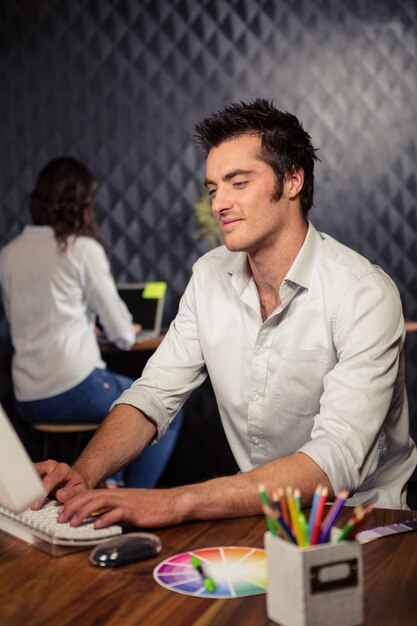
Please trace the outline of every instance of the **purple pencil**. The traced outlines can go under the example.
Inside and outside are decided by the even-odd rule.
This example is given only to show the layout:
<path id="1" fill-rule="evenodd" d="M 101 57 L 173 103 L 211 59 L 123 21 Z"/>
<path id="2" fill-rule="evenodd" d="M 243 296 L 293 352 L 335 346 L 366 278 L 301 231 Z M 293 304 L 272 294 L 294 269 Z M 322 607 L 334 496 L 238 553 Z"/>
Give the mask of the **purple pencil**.
<path id="1" fill-rule="evenodd" d="M 322 524 L 320 533 L 319 538 L 317 542 L 318 544 L 323 543 L 327 541 L 330 534 L 331 529 L 335 522 L 338 515 L 346 500 L 348 496 L 348 491 L 343 491 L 338 494 L 336 499 L 331 507 Z"/>

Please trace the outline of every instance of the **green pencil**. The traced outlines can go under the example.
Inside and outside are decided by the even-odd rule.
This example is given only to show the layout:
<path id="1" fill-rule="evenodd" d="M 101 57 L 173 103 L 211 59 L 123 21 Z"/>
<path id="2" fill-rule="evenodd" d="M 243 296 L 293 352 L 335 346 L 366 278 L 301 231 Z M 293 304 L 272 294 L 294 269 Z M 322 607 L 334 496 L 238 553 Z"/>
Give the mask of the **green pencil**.
<path id="1" fill-rule="evenodd" d="M 261 502 L 264 506 L 270 507 L 270 504 L 263 484 L 259 484 L 258 489 Z M 274 535 L 277 536 L 277 532 L 274 524 L 272 520 L 269 516 L 265 514 L 265 517 L 269 532 Z"/>
<path id="2" fill-rule="evenodd" d="M 365 515 L 365 511 L 360 504 L 359 506 L 354 508 L 354 513 L 344 526 L 341 534 L 338 539 L 338 542 L 342 541 L 350 537 L 353 529 L 362 521 Z"/>

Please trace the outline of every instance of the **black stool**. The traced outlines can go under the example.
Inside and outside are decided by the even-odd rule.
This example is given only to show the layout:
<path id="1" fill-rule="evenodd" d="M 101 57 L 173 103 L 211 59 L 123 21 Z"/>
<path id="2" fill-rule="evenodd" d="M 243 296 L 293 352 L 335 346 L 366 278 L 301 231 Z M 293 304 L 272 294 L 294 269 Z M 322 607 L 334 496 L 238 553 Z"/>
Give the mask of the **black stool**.
<path id="1" fill-rule="evenodd" d="M 76 433 L 77 435 L 74 447 L 72 451 L 75 459 L 78 456 L 81 450 L 83 439 L 83 433 L 94 431 L 99 427 L 100 423 L 84 423 L 62 424 L 36 423 L 38 424 L 33 424 L 33 428 L 44 433 L 42 447 L 43 460 L 49 459 L 49 455 L 51 439 L 51 434 L 61 434 Z"/>

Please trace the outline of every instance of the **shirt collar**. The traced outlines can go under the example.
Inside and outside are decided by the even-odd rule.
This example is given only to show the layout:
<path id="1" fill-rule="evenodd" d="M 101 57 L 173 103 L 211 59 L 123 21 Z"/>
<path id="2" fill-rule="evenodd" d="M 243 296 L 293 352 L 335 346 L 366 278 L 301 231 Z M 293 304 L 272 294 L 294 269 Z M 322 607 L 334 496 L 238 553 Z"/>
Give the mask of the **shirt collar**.
<path id="1" fill-rule="evenodd" d="M 311 222 L 308 222 L 308 228 L 305 240 L 300 250 L 288 272 L 284 280 L 288 283 L 294 286 L 298 285 L 305 288 L 308 288 L 310 280 L 313 264 L 321 239 L 320 235 Z M 252 275 L 249 267 L 246 253 L 242 252 L 235 252 L 230 255 L 230 261 L 227 270 L 228 274 L 234 277 L 240 284 L 243 287 L 247 285 Z"/>
<path id="2" fill-rule="evenodd" d="M 284 280 L 289 284 L 298 285 L 305 288 L 308 288 L 315 259 L 321 239 L 320 235 L 311 222 L 308 222 L 308 229 L 306 237 L 302 246 L 287 274 Z"/>
<path id="3" fill-rule="evenodd" d="M 227 272 L 230 276 L 234 276 L 241 282 L 245 284 L 249 281 L 252 275 L 250 269 L 246 252 L 232 252 L 229 256 L 229 262 L 227 268 Z"/>

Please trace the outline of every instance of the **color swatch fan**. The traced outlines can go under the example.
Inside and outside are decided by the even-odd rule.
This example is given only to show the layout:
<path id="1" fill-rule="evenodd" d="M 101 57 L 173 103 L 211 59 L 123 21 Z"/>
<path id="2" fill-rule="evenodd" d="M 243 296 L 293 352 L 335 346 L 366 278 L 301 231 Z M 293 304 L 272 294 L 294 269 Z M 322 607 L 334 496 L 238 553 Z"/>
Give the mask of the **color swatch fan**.
<path id="1" fill-rule="evenodd" d="M 261 594 L 266 592 L 267 583 L 266 566 L 266 555 L 263 549 L 243 547 L 215 547 L 200 549 L 172 556 L 159 564 L 155 569 L 153 574 L 156 581 L 161 585 L 173 591 L 180 593 L 202 597 L 223 599 Z M 201 564 L 204 574 L 215 582 L 213 591 L 208 590 L 204 584 L 202 575 L 193 565 L 191 557 L 196 556 Z"/>

